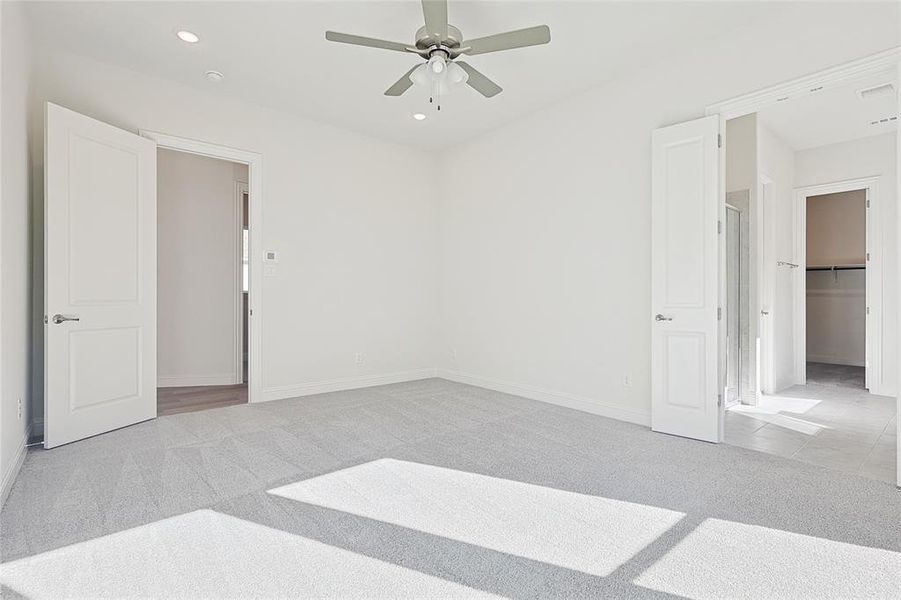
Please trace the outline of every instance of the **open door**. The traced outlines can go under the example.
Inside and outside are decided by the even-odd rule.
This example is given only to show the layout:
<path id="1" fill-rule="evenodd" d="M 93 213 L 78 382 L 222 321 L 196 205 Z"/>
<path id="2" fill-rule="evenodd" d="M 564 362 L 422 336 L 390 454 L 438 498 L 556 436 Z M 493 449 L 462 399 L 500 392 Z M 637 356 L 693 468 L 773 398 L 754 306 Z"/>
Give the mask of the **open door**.
<path id="1" fill-rule="evenodd" d="M 693 121 L 655 130 L 652 139 L 652 425 L 654 431 L 714 442 L 720 439 L 720 393 L 718 322 L 719 273 L 719 245 L 718 224 L 720 209 L 718 189 L 719 157 L 718 150 L 719 116 L 711 116 Z"/>
<path id="2" fill-rule="evenodd" d="M 45 117 L 45 447 L 50 448 L 156 417 L 156 143 L 48 102 Z"/>

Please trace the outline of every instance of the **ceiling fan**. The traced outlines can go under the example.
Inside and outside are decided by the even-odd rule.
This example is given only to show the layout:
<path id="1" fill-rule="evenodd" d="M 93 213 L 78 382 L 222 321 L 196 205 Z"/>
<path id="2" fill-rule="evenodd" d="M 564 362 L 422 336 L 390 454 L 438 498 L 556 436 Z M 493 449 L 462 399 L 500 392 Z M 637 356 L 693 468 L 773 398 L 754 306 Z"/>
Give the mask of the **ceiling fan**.
<path id="1" fill-rule="evenodd" d="M 464 55 L 469 56 L 549 43 L 550 31 L 547 24 L 473 39 L 464 39 L 460 29 L 448 24 L 447 0 L 421 0 L 425 25 L 416 31 L 414 45 L 330 31 L 326 31 L 326 39 L 330 41 L 416 54 L 427 61 L 413 67 L 383 93 L 388 96 L 400 96 L 410 88 L 414 83 L 430 89 L 430 102 L 435 102 L 440 111 L 440 97 L 465 83 L 489 99 L 501 92 L 502 88 L 466 62 L 457 59 Z"/>

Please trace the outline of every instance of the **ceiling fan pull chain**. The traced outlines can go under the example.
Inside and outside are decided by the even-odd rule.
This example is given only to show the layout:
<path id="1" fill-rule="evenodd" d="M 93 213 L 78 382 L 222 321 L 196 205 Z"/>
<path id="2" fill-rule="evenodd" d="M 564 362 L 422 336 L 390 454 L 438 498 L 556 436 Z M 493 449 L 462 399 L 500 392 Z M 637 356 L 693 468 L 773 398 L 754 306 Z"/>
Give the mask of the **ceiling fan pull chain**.
<path id="1" fill-rule="evenodd" d="M 438 77 L 432 74 L 431 78 L 432 96 L 433 97 L 438 110 L 440 111 L 440 83 Z"/>

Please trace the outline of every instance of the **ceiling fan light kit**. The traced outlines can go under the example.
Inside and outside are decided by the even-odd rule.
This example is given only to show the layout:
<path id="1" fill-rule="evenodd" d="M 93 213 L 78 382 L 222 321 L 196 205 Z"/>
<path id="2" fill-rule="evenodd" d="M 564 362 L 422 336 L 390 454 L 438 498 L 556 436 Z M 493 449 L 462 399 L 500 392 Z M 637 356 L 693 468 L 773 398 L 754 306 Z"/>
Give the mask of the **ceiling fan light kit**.
<path id="1" fill-rule="evenodd" d="M 383 93 L 388 96 L 400 96 L 414 84 L 429 90 L 430 100 L 440 110 L 440 98 L 467 84 L 487 98 L 495 96 L 502 91 L 501 87 L 466 62 L 456 60 L 462 55 L 470 56 L 549 43 L 550 39 L 549 27 L 544 25 L 467 40 L 463 36 L 460 30 L 447 22 L 447 0 L 422 0 L 422 5 L 425 25 L 416 32 L 414 45 L 330 31 L 326 31 L 326 39 L 330 41 L 416 54 L 426 61 L 412 68 Z"/>

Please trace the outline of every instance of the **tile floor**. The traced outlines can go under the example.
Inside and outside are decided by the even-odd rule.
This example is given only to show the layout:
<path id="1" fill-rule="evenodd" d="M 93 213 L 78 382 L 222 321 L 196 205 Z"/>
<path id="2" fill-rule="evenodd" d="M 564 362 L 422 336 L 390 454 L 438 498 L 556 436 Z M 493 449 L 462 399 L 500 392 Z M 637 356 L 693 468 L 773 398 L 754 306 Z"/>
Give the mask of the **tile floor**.
<path id="1" fill-rule="evenodd" d="M 862 368 L 850 367 L 837 368 L 809 363 L 808 368 L 808 385 L 793 387 L 778 394 L 764 397 L 758 406 L 738 405 L 727 411 L 725 441 L 729 444 L 772 454 L 892 483 L 896 481 L 896 446 L 897 442 L 896 403 L 894 398 L 869 394 L 862 386 Z"/>

